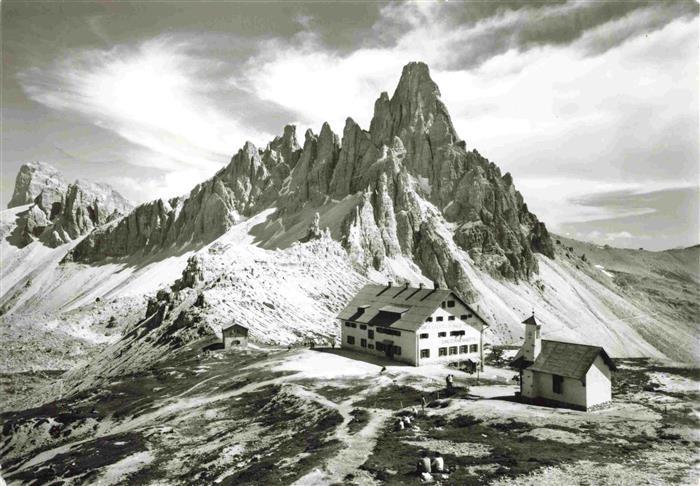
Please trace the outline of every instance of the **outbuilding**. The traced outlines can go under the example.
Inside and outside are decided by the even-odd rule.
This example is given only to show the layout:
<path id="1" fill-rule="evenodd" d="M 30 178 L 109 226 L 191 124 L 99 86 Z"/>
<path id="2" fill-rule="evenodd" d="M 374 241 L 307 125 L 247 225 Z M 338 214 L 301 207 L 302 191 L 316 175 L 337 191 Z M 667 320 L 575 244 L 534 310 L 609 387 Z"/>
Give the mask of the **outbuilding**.
<path id="1" fill-rule="evenodd" d="M 541 325 L 533 315 L 523 322 L 526 327 L 524 344 L 510 365 L 520 371 L 520 394 L 523 399 L 533 403 L 560 406 L 590 411 L 608 406 L 612 402 L 611 373 L 616 367 L 603 347 L 584 344 L 541 339 Z"/>
<path id="2" fill-rule="evenodd" d="M 359 291 L 338 316 L 341 326 L 342 347 L 407 363 L 416 366 L 439 363 L 452 364 L 466 367 L 483 361 L 483 332 L 489 325 L 476 311 L 451 290 L 438 288 L 427 288 L 422 285 L 414 287 L 407 285 L 393 286 L 391 282 L 387 285 L 368 284 Z"/>
<path id="3" fill-rule="evenodd" d="M 248 328 L 238 324 L 233 323 L 221 329 L 224 347 L 226 349 L 237 347 L 245 347 L 248 343 Z"/>

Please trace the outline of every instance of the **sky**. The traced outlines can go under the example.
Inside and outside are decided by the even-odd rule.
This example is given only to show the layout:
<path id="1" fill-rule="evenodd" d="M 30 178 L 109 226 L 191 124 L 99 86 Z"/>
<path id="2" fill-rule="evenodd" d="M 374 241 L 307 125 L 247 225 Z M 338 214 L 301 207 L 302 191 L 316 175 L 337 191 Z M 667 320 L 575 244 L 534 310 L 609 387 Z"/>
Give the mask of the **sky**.
<path id="1" fill-rule="evenodd" d="M 17 170 L 25 161 L 49 162 L 72 179 L 83 178 L 109 183 L 135 203 L 187 193 L 195 184 L 215 174 L 248 139 L 262 148 L 289 123 L 318 132 L 324 120 L 339 134 L 349 116 L 368 129 L 375 100 L 383 90 L 392 94 L 404 64 L 414 60 L 428 63 L 459 135 L 467 144 L 511 174 L 529 207 L 554 232 L 582 240 L 622 247 L 660 249 L 699 244 L 700 127 L 698 122 L 699 40 L 698 2 L 345 2 L 119 2 L 24 2 L 4 0 L 1 5 L 2 39 L 0 204 L 4 207 L 10 199 Z"/>

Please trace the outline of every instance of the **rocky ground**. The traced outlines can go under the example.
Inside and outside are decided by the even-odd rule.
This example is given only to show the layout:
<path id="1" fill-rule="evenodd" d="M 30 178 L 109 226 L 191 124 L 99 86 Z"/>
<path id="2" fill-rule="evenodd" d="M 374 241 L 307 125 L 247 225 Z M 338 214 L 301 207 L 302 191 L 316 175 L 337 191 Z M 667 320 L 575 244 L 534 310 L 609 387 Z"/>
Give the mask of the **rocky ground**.
<path id="1" fill-rule="evenodd" d="M 456 375 L 457 394 L 445 398 L 442 381 L 448 370 L 439 366 L 415 368 L 391 364 L 380 374 L 382 362 L 334 349 L 255 349 L 226 353 L 211 339 L 203 339 L 175 354 L 157 368 L 129 375 L 36 408 L 2 414 L 2 475 L 9 484 L 63 482 L 74 484 L 114 484 L 126 482 L 145 484 L 190 484 L 194 482 L 224 484 L 420 484 L 414 465 L 422 450 L 443 454 L 449 473 L 433 478 L 437 484 L 692 484 L 698 481 L 698 369 L 661 364 L 647 360 L 625 360 L 614 377 L 614 405 L 605 411 L 590 413 L 525 405 L 513 402 L 512 371 L 488 366 L 476 385 L 476 377 L 449 370 Z M 413 427 L 397 431 L 395 422 L 400 415 L 414 415 Z M 430 402 L 423 415 L 418 404 L 424 393 Z"/>

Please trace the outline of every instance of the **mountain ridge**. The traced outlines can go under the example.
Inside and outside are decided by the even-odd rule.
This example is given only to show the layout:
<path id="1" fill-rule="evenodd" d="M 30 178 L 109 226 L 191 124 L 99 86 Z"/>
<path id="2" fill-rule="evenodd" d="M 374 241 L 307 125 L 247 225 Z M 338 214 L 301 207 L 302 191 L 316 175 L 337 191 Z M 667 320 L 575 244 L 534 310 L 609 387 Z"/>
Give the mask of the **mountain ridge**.
<path id="1" fill-rule="evenodd" d="M 123 258 L 138 252 L 150 252 L 212 241 L 242 219 L 271 207 L 278 209 L 272 218 L 286 218 L 303 210 L 360 195 L 357 204 L 345 213 L 339 238 L 347 250 L 358 256 L 360 267 L 382 270 L 385 258 L 400 255 L 411 257 L 428 277 L 452 288 L 471 301 L 475 298 L 474 290 L 457 263 L 458 259 L 436 227 L 454 223 L 454 241 L 473 258 L 476 264 L 508 279 L 528 278 L 538 270 L 534 252 L 554 257 L 552 242 L 546 228 L 527 207 L 508 173 L 503 176 L 497 166 L 473 151 L 468 151 L 456 132 L 427 64 L 413 62 L 405 66 L 392 98 L 383 92 L 377 99 L 369 131 L 363 129 L 348 117 L 341 138 L 325 122 L 317 136 L 311 129 L 305 132 L 303 147 L 296 141 L 296 127 L 289 125 L 262 150 L 248 141 L 214 177 L 195 186 L 187 196 L 144 203 L 115 223 L 97 229 L 75 247 L 64 261 L 94 263 L 109 258 Z M 363 234 L 351 239 L 351 232 Z"/>

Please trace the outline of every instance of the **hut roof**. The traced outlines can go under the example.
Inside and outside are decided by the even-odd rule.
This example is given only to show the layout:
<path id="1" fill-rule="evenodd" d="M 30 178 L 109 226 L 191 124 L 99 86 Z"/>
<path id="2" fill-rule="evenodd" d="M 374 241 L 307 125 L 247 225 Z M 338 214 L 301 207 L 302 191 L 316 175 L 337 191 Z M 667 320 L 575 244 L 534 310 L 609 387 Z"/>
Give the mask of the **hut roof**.
<path id="1" fill-rule="evenodd" d="M 602 347 L 582 344 L 558 341 L 542 340 L 542 349 L 535 361 L 528 369 L 535 371 L 578 379 L 583 379 L 597 357 L 601 356 L 610 369 L 614 370 L 615 366 L 611 359 Z"/>
<path id="2" fill-rule="evenodd" d="M 481 321 L 483 325 L 487 325 L 486 321 L 467 304 L 449 289 L 419 288 L 407 286 L 389 286 L 369 284 L 362 288 L 339 314 L 337 318 L 365 324 L 411 331 L 416 331 L 436 309 L 441 306 L 441 303 L 449 298 L 453 298 L 459 301 L 466 307 Z"/>

